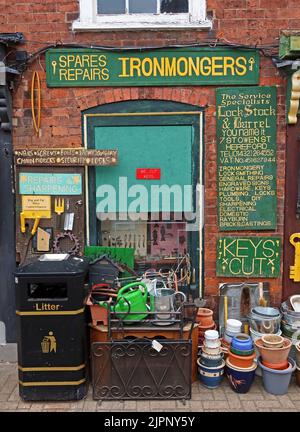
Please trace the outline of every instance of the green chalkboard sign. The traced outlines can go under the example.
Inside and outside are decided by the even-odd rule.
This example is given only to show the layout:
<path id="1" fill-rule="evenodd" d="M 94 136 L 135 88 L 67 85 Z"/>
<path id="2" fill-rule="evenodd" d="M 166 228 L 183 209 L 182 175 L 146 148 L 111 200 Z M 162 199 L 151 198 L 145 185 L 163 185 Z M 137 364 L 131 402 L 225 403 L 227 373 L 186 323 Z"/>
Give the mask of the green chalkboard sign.
<path id="1" fill-rule="evenodd" d="M 220 231 L 253 230 L 272 230 L 276 228 L 276 207 L 277 203 L 276 186 L 276 87 L 245 87 L 243 88 L 221 88 L 216 90 L 217 100 L 217 141 L 218 163 L 218 221 Z"/>
<path id="2" fill-rule="evenodd" d="M 217 243 L 217 276 L 230 277 L 240 277 L 245 278 L 256 277 L 275 278 L 280 276 L 280 238 L 276 237 L 220 237 Z"/>
<path id="3" fill-rule="evenodd" d="M 248 85 L 259 84 L 259 52 L 255 50 L 235 49 L 219 47 L 212 48 L 207 47 L 190 48 L 143 51 L 121 51 L 115 52 L 106 50 L 74 48 L 64 49 L 49 49 L 46 53 L 46 78 L 48 87 L 89 86 L 138 86 L 215 85 L 219 84 L 226 85 Z"/>

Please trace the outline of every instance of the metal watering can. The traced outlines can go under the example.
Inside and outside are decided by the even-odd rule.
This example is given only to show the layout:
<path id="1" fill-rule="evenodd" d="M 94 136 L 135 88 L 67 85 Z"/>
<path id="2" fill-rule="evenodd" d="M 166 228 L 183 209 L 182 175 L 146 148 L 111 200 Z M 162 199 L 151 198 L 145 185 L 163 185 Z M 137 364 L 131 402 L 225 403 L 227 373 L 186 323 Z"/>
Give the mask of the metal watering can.
<path id="1" fill-rule="evenodd" d="M 180 308 L 176 309 L 176 297 L 181 297 L 183 302 L 186 302 L 186 297 L 184 293 L 167 287 L 163 280 L 158 282 L 162 282 L 163 286 L 159 288 L 156 287 L 156 282 L 152 283 L 152 288 L 150 292 L 150 298 L 151 310 L 157 312 L 155 315 L 156 320 L 152 323 L 159 325 L 168 325 L 173 324 L 176 317 L 173 312 L 178 312 Z M 170 312 L 169 314 L 165 312 Z M 172 320 L 168 321 L 165 320 Z"/>
<path id="2" fill-rule="evenodd" d="M 147 317 L 147 314 L 151 307 L 147 304 L 148 292 L 146 284 L 142 282 L 134 282 L 125 286 L 119 290 L 117 297 L 116 303 L 113 305 L 108 305 L 107 302 L 98 302 L 99 305 L 110 309 L 111 312 L 116 313 L 116 316 L 126 322 L 134 322 L 139 321 Z M 141 286 L 144 289 L 140 289 Z M 132 288 L 137 287 L 134 289 Z"/>

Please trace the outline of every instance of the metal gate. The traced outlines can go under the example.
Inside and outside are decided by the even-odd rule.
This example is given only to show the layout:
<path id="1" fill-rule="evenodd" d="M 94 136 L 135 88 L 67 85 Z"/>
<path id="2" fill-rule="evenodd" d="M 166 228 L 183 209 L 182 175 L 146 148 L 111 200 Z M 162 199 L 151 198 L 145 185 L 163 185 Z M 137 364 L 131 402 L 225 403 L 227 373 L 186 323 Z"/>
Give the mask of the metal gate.
<path id="1" fill-rule="evenodd" d="M 191 399 L 191 366 L 192 340 L 157 340 L 163 346 L 159 352 L 152 347 L 153 340 L 148 339 L 136 339 L 108 342 L 94 342 L 91 347 L 92 367 L 93 399 L 97 400 L 128 399 Z"/>

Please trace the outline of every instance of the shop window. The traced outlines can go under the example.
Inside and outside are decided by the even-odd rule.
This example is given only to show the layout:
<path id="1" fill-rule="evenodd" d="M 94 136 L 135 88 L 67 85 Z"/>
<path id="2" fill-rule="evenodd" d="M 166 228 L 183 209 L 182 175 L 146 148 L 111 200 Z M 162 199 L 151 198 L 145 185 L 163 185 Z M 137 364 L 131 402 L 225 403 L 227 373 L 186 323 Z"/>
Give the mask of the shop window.
<path id="1" fill-rule="evenodd" d="M 134 30 L 152 28 L 172 28 L 176 29 L 185 28 L 211 28 L 211 21 L 206 18 L 206 0 L 80 0 L 80 18 L 73 23 L 73 30 L 102 30 L 119 29 L 121 30 L 125 28 Z"/>

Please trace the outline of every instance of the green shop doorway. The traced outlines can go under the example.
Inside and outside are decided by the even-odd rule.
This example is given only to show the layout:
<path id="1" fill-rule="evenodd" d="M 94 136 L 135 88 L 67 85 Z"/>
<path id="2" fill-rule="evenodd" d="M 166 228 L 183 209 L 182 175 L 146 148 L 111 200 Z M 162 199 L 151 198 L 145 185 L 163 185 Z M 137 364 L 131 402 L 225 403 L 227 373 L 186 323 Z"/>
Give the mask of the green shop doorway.
<path id="1" fill-rule="evenodd" d="M 85 147 L 93 149 L 116 149 L 118 153 L 118 165 L 112 166 L 86 168 L 86 233 L 87 245 L 135 248 L 135 270 L 141 273 L 148 269 L 160 269 L 175 266 L 187 253 L 191 259 L 193 295 L 203 297 L 203 216 L 204 212 L 203 133 L 203 110 L 191 105 L 169 102 L 144 100 L 115 103 L 94 107 L 83 112 L 83 134 Z"/>

